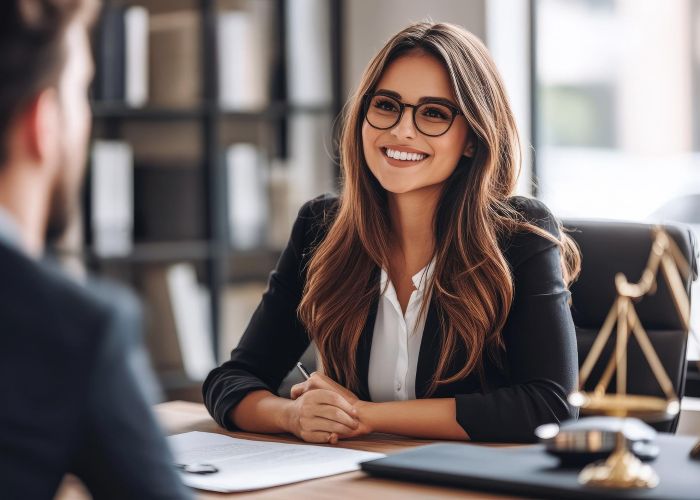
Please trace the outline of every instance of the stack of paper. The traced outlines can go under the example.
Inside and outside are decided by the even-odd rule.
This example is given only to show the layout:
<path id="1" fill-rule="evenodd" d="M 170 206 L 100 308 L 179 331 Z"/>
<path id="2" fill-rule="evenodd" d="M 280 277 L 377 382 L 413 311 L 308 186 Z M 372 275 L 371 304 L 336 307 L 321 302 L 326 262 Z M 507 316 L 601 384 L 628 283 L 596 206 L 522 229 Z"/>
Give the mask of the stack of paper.
<path id="1" fill-rule="evenodd" d="M 190 432 L 169 437 L 168 439 L 177 463 L 189 465 L 204 464 L 213 465 L 219 472 L 203 475 L 193 473 L 181 472 L 181 477 L 186 485 L 200 489 L 223 492 L 245 491 L 281 485 L 358 470 L 360 462 L 384 457 L 384 454 L 324 446 L 302 445 L 238 439 L 219 434 L 200 432 Z"/>

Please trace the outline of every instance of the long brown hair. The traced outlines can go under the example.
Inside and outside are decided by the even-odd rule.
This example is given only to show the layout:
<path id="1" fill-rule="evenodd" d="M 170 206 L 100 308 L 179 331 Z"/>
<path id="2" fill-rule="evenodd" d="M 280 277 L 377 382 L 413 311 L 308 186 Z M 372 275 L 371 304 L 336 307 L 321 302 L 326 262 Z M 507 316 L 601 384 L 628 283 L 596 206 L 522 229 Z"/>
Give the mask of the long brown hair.
<path id="1" fill-rule="evenodd" d="M 443 23 L 420 22 L 409 26 L 394 36 L 370 62 L 357 89 L 344 108 L 340 144 L 342 187 L 337 214 L 325 238 L 317 246 L 307 268 L 307 279 L 298 314 L 318 348 L 324 368 L 329 376 L 353 390 L 359 387 L 356 365 L 356 351 L 371 305 L 380 295 L 377 268 L 389 269 L 390 223 L 386 192 L 370 172 L 363 153 L 361 129 L 364 119 L 362 97 L 374 89 L 386 67 L 399 56 L 417 50 L 430 54 L 442 62 L 448 73 L 459 105 L 467 121 L 476 145 L 470 165 L 458 165 L 444 186 L 435 214 L 434 227 L 436 245 L 434 274 L 429 287 L 443 332 L 437 369 L 427 394 L 433 393 L 439 385 L 453 382 L 475 372 L 482 376 L 484 353 L 498 364 L 504 346 L 501 333 L 513 300 L 513 281 L 508 264 L 499 245 L 499 238 L 517 231 L 531 231 L 555 242 L 561 248 L 563 277 L 568 284 L 576 276 L 580 267 L 580 257 L 573 241 L 560 230 L 560 240 L 529 222 L 507 202 L 515 188 L 521 160 L 518 132 L 502 81 L 488 51 L 478 38 L 459 26 Z M 455 353 L 461 345 L 468 358 L 454 373 L 448 373 Z"/>

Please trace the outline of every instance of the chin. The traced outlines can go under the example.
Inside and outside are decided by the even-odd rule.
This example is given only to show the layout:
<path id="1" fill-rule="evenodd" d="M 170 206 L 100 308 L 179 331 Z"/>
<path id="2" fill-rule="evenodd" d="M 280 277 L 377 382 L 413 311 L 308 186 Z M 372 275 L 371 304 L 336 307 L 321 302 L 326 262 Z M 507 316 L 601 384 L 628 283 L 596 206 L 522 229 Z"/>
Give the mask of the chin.
<path id="1" fill-rule="evenodd" d="M 413 182 L 407 182 L 395 179 L 378 178 L 379 182 L 383 189 L 389 193 L 396 194 L 403 194 L 421 189 L 424 186 L 417 185 Z"/>

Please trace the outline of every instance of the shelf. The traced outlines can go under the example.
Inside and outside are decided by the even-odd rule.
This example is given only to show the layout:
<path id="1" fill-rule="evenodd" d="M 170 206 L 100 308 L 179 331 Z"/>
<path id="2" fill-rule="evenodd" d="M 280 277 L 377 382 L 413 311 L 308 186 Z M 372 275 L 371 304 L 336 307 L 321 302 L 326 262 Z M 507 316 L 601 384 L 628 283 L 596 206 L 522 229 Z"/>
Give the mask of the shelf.
<path id="1" fill-rule="evenodd" d="M 330 105 L 295 105 L 284 102 L 272 102 L 264 109 L 257 111 L 240 111 L 223 108 L 217 106 L 216 109 L 224 118 L 231 119 L 254 120 L 275 120 L 283 118 L 290 115 L 311 114 L 330 114 L 334 113 L 334 108 Z"/>
<path id="2" fill-rule="evenodd" d="M 94 249 L 88 248 L 84 255 L 88 261 L 100 263 L 164 263 L 185 260 L 205 260 L 211 258 L 216 254 L 213 245 L 205 240 L 195 240 L 191 241 L 160 242 L 148 243 L 135 243 L 130 254 L 122 256 L 102 256 L 95 253 Z"/>
<path id="3" fill-rule="evenodd" d="M 282 251 L 264 247 L 247 250 L 239 250 L 223 246 L 218 246 L 205 240 L 140 243 L 135 243 L 130 254 L 121 256 L 103 256 L 96 253 L 93 248 L 88 248 L 78 256 L 90 262 L 99 263 L 131 263 L 140 264 L 165 263 L 186 260 L 205 260 L 215 258 L 228 257 L 238 272 L 234 273 L 235 278 L 266 277 L 273 270 Z M 72 256 L 71 252 L 64 252 L 63 255 Z"/>
<path id="4" fill-rule="evenodd" d="M 243 251 L 232 249 L 229 250 L 229 264 L 228 281 L 233 283 L 251 281 L 267 281 L 270 272 L 274 270 L 281 254 L 281 250 L 276 250 L 269 248 L 262 248 L 254 250 L 247 250 Z"/>
<path id="5" fill-rule="evenodd" d="M 133 108 L 121 102 L 100 102 L 92 101 L 92 108 L 93 117 L 100 120 L 119 119 L 158 121 L 185 120 L 193 120 L 200 119 L 208 115 L 218 116 L 228 119 L 248 121 L 255 120 L 278 120 L 290 115 L 311 114 L 331 114 L 335 112 L 332 105 L 294 105 L 283 102 L 274 102 L 259 110 L 237 110 L 226 108 L 216 104 L 205 104 L 192 108 L 173 108 L 153 107 Z"/>
<path id="6" fill-rule="evenodd" d="M 117 102 L 92 102 L 92 111 L 94 119 L 107 119 L 111 118 L 161 121 L 198 119 L 204 116 L 205 112 L 205 108 L 201 107 L 179 109 L 175 108 L 151 107 L 137 108 L 129 107 L 125 103 Z"/>

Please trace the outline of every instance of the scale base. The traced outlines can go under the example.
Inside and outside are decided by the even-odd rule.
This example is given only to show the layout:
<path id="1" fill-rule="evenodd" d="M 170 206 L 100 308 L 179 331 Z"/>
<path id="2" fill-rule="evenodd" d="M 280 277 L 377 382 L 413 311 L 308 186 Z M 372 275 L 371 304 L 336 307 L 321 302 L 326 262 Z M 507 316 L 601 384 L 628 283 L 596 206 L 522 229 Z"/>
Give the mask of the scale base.
<path id="1" fill-rule="evenodd" d="M 627 489 L 648 489 L 656 487 L 659 482 L 659 477 L 650 465 L 643 463 L 626 448 L 613 452 L 606 460 L 594 462 L 585 467 L 580 473 L 578 479 L 580 484 L 595 487 Z"/>

